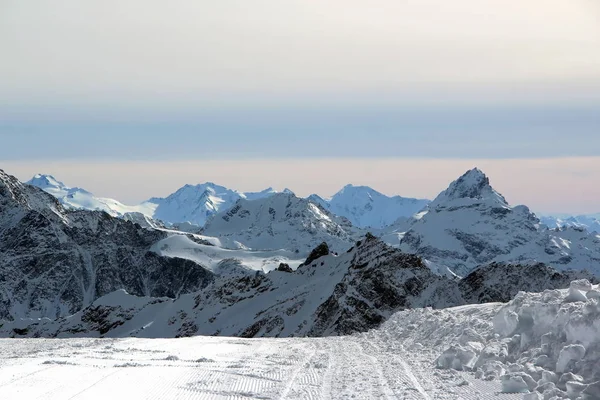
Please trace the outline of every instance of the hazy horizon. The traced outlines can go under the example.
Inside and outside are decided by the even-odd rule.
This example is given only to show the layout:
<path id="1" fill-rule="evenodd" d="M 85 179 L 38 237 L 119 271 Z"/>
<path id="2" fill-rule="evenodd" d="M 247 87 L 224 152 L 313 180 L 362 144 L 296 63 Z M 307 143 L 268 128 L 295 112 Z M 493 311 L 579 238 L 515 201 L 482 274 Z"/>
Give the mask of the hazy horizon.
<path id="1" fill-rule="evenodd" d="M 271 187 L 280 191 L 287 187 L 303 198 L 315 193 L 328 198 L 347 184 L 368 186 L 386 195 L 433 199 L 454 180 L 471 168 L 478 167 L 489 177 L 491 185 L 504 196 L 511 205 L 525 204 L 538 214 L 591 214 L 600 212 L 596 200 L 600 195 L 600 187 L 587 183 L 600 180 L 600 157 L 581 157 L 575 158 L 508 159 L 484 160 L 416 159 L 343 159 L 209 160 L 205 161 L 191 160 L 152 162 L 77 161 L 73 162 L 6 162 L 0 168 L 26 182 L 38 173 L 52 175 L 58 180 L 71 187 L 81 187 L 100 197 L 113 198 L 131 206 L 153 197 L 166 197 L 184 185 L 211 182 L 241 191 L 258 191 Z M 324 178 L 315 183 L 308 175 Z"/>
<path id="2" fill-rule="evenodd" d="M 216 2 L 175 0 L 166 5 L 156 1 L 7 0 L 0 7 L 0 48 L 4 49 L 0 72 L 0 167 L 26 181 L 36 172 L 53 174 L 71 186 L 82 186 L 100 196 L 131 203 L 170 193 L 182 185 L 210 180 L 241 190 L 258 190 L 266 186 L 287 187 L 305 195 L 312 191 L 328 196 L 347 183 L 366 184 L 383 193 L 432 198 L 467 169 L 478 165 L 489 175 L 493 185 L 513 204 L 526 204 L 538 212 L 592 213 L 600 211 L 600 73 L 600 3 L 593 0 L 533 0 L 525 3 L 517 0 L 395 1 L 391 0 L 318 2 L 261 0 L 250 3 L 233 0 Z"/>

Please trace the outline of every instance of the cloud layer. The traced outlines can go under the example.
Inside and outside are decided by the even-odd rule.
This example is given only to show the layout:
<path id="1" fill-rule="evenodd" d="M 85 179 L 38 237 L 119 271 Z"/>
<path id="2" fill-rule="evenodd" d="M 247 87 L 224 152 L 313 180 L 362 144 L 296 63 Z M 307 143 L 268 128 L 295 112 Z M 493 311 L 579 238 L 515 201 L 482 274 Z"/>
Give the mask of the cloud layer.
<path id="1" fill-rule="evenodd" d="M 282 1 L 272 0 L 172 1 L 138 0 L 80 1 L 76 0 L 8 0 L 3 2 L 0 18 L 0 46 L 4 55 L 0 68 L 0 104 L 64 104 L 71 105 L 94 104 L 144 105 L 176 109 L 197 104 L 267 103 L 291 97 L 314 103 L 328 96 L 340 100 L 360 94 L 374 101 L 386 96 L 409 99 L 425 92 L 434 97 L 448 91 L 467 92 L 484 88 L 513 92 L 513 97 L 530 96 L 532 86 L 542 92 L 549 86 L 580 96 L 592 95 L 600 83 L 600 6 L 596 0 L 496 0 L 414 1 L 380 0 Z"/>

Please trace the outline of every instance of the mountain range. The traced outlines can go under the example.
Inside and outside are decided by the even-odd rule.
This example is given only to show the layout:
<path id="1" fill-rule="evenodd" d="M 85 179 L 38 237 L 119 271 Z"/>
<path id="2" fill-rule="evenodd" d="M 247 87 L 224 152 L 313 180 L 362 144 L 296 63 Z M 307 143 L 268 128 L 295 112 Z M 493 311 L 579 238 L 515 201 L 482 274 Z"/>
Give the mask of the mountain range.
<path id="1" fill-rule="evenodd" d="M 540 216 L 540 221 L 547 226 L 551 228 L 560 228 L 567 227 L 582 228 L 591 232 L 595 231 L 600 233 L 600 213 L 595 214 L 581 215 L 572 216 L 566 215 L 556 215 L 558 216 L 546 215 Z"/>
<path id="2" fill-rule="evenodd" d="M 102 210 L 113 216 L 121 216 L 131 213 L 140 213 L 154 220 L 159 220 L 168 225 L 178 227 L 186 226 L 186 230 L 195 231 L 204 226 L 211 216 L 229 209 L 239 200 L 258 200 L 278 193 L 273 187 L 257 192 L 241 192 L 210 182 L 194 185 L 186 185 L 164 198 L 155 197 L 134 206 L 127 206 L 116 200 L 96 197 L 85 189 L 69 187 L 52 176 L 38 174 L 26 183 L 39 187 L 57 198 L 65 207 L 73 209 Z M 327 200 L 315 194 L 308 197 L 309 200 L 336 215 L 347 218 L 357 228 L 384 228 L 402 217 L 410 217 L 427 205 L 428 200 L 409 198 L 398 196 L 387 196 L 367 186 L 347 185 Z M 292 190 L 286 189 L 281 193 L 293 194 Z"/>
<path id="3" fill-rule="evenodd" d="M 549 229 L 525 206 L 512 206 L 491 186 L 488 177 L 478 169 L 470 170 L 453 182 L 431 202 L 411 217 L 399 216 L 390 226 L 372 230 L 379 238 L 331 211 L 334 200 L 302 199 L 289 192 L 275 193 L 270 190 L 235 199 L 226 189 L 212 184 L 203 188 L 189 186 L 172 199 L 209 192 L 202 204 L 216 204 L 199 233 L 177 231 L 133 209 L 119 214 L 81 209 L 72 203 L 83 190 L 66 188 L 60 182 L 39 176 L 36 183 L 45 189 L 22 183 L 2 171 L 0 175 L 0 295 L 0 336 L 63 336 L 78 335 L 167 337 L 200 334 L 246 336 L 318 336 L 344 334 L 373 328 L 403 308 L 431 306 L 437 308 L 488 301 L 504 301 L 519 291 L 563 287 L 573 278 L 585 277 L 593 281 L 600 272 L 600 236 L 577 227 Z M 351 194 L 355 187 L 345 187 L 338 200 L 346 196 L 360 205 L 365 198 Z M 46 193 L 58 187 L 67 193 L 61 197 Z M 236 200 L 225 210 L 217 199 Z M 349 207 L 355 217 L 368 215 Z"/>

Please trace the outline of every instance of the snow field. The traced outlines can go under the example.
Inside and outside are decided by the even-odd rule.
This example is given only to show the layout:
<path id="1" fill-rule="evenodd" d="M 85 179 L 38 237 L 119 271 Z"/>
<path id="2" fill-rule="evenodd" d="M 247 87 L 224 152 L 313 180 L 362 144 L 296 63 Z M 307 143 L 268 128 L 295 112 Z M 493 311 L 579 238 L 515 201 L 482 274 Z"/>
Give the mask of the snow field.
<path id="1" fill-rule="evenodd" d="M 482 382 L 480 387 L 465 381 L 464 373 L 449 371 L 432 374 L 432 352 L 428 351 L 419 355 L 378 332 L 346 337 L 270 339 L 245 339 L 214 337 L 197 337 L 181 339 L 0 339 L 0 398 L 39 399 L 53 400 L 122 398 L 127 399 L 421 399 L 518 399 L 512 394 L 497 396 L 499 382 Z"/>

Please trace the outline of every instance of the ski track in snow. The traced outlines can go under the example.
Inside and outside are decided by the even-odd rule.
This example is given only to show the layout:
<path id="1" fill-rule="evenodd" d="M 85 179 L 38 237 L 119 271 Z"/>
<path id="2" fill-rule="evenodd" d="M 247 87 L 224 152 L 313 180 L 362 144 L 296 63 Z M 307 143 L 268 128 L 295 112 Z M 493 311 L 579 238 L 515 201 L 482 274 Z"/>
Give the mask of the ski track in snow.
<path id="1" fill-rule="evenodd" d="M 387 337 L 368 333 L 354 336 L 322 338 L 248 339 L 221 337 L 198 337 L 182 339 L 0 339 L 0 399 L 29 399 L 68 400 L 119 398 L 136 399 L 301 399 L 318 400 L 357 399 L 397 399 L 418 400 L 441 399 L 517 399 L 518 395 L 499 395 L 499 383 L 475 381 L 466 373 L 433 370 L 432 352 L 413 352 L 406 350 L 402 344 Z"/>

